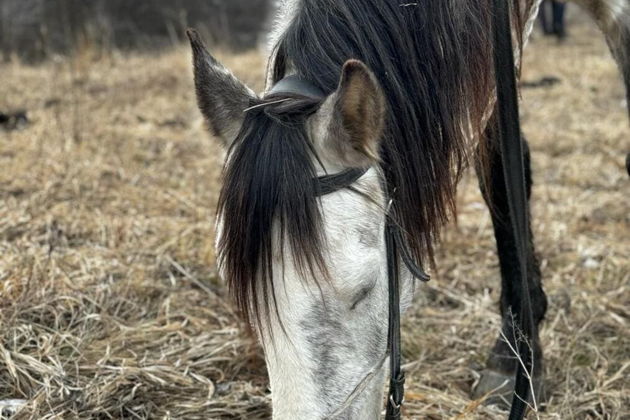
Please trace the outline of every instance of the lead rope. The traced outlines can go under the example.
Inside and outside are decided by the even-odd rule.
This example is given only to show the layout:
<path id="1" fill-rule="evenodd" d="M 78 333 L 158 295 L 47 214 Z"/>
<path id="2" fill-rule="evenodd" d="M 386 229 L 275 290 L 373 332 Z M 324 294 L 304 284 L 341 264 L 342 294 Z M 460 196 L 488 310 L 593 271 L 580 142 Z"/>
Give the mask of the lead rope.
<path id="1" fill-rule="evenodd" d="M 533 363 L 530 345 L 534 325 L 527 276 L 527 230 L 528 222 L 525 172 L 518 105 L 518 98 L 510 17 L 510 8 L 507 0 L 493 0 L 494 11 L 493 18 L 494 53 L 500 144 L 509 207 L 519 262 L 520 285 L 522 296 L 519 310 L 515 311 L 519 318 L 519 327 L 522 334 L 517 347 L 519 360 L 513 397 L 509 420 L 520 420 L 524 418 L 530 393 L 530 379 Z"/>
<path id="2" fill-rule="evenodd" d="M 401 257 L 403 262 L 414 277 L 425 282 L 431 279 L 425 272 L 422 267 L 413 261 L 405 244 L 399 228 L 388 214 L 385 229 L 385 234 L 389 291 L 389 324 L 388 341 L 390 360 L 390 380 L 385 420 L 400 420 L 402 407 L 404 400 L 404 394 L 405 374 L 401 367 L 401 343 L 400 310 L 399 257 Z"/>

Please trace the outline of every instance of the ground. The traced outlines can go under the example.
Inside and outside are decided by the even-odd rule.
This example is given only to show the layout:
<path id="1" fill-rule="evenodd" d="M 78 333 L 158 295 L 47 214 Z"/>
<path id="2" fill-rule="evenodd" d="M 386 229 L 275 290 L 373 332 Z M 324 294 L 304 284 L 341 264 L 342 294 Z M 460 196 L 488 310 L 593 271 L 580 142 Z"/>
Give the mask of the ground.
<path id="1" fill-rule="evenodd" d="M 23 399 L 29 402 L 13 419 L 161 418 L 165 419 L 268 418 L 270 398 L 261 350 L 238 323 L 214 268 L 214 213 L 224 152 L 206 132 L 194 102 L 188 50 L 183 48 L 159 55 L 97 55 L 88 49 L 71 59 L 59 58 L 35 67 L 14 62 L 1 65 L 0 111 L 25 108 L 31 122 L 21 130 L 0 131 L 0 399 Z M 544 419 L 630 419 L 630 182 L 623 166 L 630 139 L 623 88 L 616 68 L 598 31 L 578 14 L 570 16 L 569 37 L 563 44 L 535 35 L 525 56 L 524 81 L 535 82 L 548 75 L 560 79 L 555 85 L 522 90 L 523 127 L 532 145 L 534 168 L 534 229 L 551 306 L 542 331 L 550 398 L 545 410 L 529 417 Z M 423 288 L 404 321 L 403 346 L 408 376 L 406 419 L 502 419 L 506 412 L 469 400 L 470 389 L 500 328 L 497 310 L 499 279 L 489 216 L 479 195 L 473 174 L 468 172 L 460 186 L 458 222 L 445 229 L 432 282 Z M 227 64 L 252 85 L 261 88 L 264 60 L 257 52 L 236 55 L 220 54 Z"/>

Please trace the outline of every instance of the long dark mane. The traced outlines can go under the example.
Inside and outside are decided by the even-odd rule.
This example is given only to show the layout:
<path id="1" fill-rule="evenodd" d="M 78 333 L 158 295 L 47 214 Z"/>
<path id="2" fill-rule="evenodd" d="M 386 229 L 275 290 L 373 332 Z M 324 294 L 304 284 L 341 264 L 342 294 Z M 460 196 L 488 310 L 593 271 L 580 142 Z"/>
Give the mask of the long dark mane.
<path id="1" fill-rule="evenodd" d="M 301 0 L 294 18 L 277 44 L 272 69 L 275 82 L 280 80 L 290 68 L 328 94 L 336 89 L 343 63 L 352 58 L 361 60 L 375 73 L 385 93 L 389 110 L 382 150 L 382 167 L 390 193 L 394 199 L 393 214 L 405 233 L 405 237 L 417 259 L 432 259 L 434 243 L 441 227 L 455 211 L 455 188 L 466 160 L 469 138 L 481 138 L 483 114 L 487 112 L 493 87 L 491 28 L 491 0 L 448 0 L 413 2 L 398 0 Z M 231 291 L 245 320 L 259 322 L 269 307 L 258 302 L 273 302 L 273 226 L 278 226 L 281 238 L 286 238 L 299 267 L 312 272 L 325 268 L 320 229 L 321 218 L 311 179 L 316 175 L 304 127 L 305 118 L 317 108 L 319 102 L 288 98 L 279 114 L 276 105 L 262 106 L 249 113 L 229 157 L 219 207 L 225 225 L 219 248 L 219 263 L 223 265 Z M 522 34 L 521 10 L 515 1 L 516 26 Z"/>

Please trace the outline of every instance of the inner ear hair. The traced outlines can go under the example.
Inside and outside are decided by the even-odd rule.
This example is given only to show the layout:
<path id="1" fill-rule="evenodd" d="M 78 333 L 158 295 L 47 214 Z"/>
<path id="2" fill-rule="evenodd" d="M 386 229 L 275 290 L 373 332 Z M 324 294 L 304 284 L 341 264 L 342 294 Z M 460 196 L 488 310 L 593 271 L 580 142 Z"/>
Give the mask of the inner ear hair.
<path id="1" fill-rule="evenodd" d="M 385 99 L 379 84 L 370 70 L 361 62 L 357 60 L 350 60 L 344 65 L 339 86 L 336 93 L 335 114 L 334 120 L 341 125 L 334 135 L 338 136 L 337 148 L 341 158 L 349 166 L 369 166 L 379 161 L 379 153 L 380 141 L 383 134 L 385 122 Z"/>

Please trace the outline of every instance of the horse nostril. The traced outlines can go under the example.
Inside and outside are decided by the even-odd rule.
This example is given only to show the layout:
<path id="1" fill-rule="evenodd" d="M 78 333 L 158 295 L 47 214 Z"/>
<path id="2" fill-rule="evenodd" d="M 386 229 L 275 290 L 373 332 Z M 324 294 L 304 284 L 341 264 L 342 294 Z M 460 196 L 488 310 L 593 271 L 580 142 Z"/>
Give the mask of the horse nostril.
<path id="1" fill-rule="evenodd" d="M 626 167 L 629 177 L 630 175 L 630 154 L 629 152 L 626 158 Z"/>

